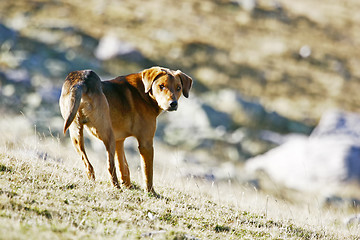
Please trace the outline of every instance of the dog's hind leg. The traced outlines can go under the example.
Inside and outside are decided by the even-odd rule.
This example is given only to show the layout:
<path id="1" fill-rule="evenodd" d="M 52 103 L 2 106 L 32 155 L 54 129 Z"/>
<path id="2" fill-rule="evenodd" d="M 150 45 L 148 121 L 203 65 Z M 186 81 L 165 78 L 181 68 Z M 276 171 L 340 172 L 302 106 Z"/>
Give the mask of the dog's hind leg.
<path id="1" fill-rule="evenodd" d="M 106 148 L 107 153 L 108 165 L 109 168 L 108 169 L 111 176 L 112 183 L 116 188 L 120 188 L 120 187 L 117 176 L 116 171 L 114 158 L 115 152 L 115 141 L 113 133 L 112 128 L 108 128 L 108 130 L 106 136 L 99 136 L 100 138 L 103 142 Z"/>
<path id="2" fill-rule="evenodd" d="M 105 146 L 107 154 L 108 165 L 108 169 L 111 176 L 112 183 L 115 187 L 120 188 L 116 172 L 115 163 L 115 150 L 116 144 L 111 122 L 110 117 L 108 106 L 105 96 L 103 96 L 97 101 L 100 102 L 99 106 L 102 106 L 102 108 L 96 106 L 93 108 L 98 110 L 93 112 L 92 112 L 90 117 L 91 121 L 86 125 L 91 133 L 103 142 Z"/>
<path id="3" fill-rule="evenodd" d="M 95 180 L 95 173 L 93 167 L 90 162 L 85 151 L 83 133 L 83 125 L 81 124 L 76 124 L 74 123 L 69 127 L 71 140 L 75 148 L 81 157 L 83 162 L 84 162 L 87 173 L 88 178 L 92 180 Z"/>
<path id="4" fill-rule="evenodd" d="M 116 157 L 118 161 L 121 175 L 122 183 L 127 187 L 131 187 L 130 177 L 130 173 L 125 155 L 124 148 L 124 140 L 120 140 L 116 142 Z"/>

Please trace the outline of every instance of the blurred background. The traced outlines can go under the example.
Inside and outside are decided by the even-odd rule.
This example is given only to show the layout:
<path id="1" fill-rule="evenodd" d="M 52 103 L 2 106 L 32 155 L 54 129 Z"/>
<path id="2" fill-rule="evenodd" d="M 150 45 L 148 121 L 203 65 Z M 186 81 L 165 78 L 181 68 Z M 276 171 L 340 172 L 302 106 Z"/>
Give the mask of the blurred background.
<path id="1" fill-rule="evenodd" d="M 159 118 L 155 150 L 156 161 L 166 167 L 174 167 L 182 177 L 199 179 L 203 181 L 232 181 L 262 189 L 274 187 L 303 191 L 325 192 L 325 203 L 347 204 L 354 205 L 360 202 L 358 183 L 360 179 L 360 117 L 357 113 L 359 109 L 360 71 L 360 2 L 356 0 L 340 1 L 333 0 L 303 1 L 275 0 L 186 0 L 182 1 L 162 0 L 141 1 L 101 0 L 18 0 L 14 1 L 0 1 L 0 117 L 10 122 L 9 129 L 18 127 L 12 119 L 21 116 L 44 137 L 56 137 L 61 144 L 69 144 L 69 138 L 62 135 L 63 120 L 60 115 L 58 104 L 62 82 L 70 71 L 84 69 L 94 69 L 104 80 L 139 71 L 155 65 L 181 70 L 193 78 L 194 84 L 189 99 L 181 98 L 178 112 L 162 114 Z M 138 167 L 136 143 L 128 141 L 128 161 Z M 90 137 L 87 142 L 94 150 L 101 148 L 101 144 Z M 352 185 L 351 189 L 344 194 L 343 190 Z M 8 129 L 3 128 L 2 136 Z"/>

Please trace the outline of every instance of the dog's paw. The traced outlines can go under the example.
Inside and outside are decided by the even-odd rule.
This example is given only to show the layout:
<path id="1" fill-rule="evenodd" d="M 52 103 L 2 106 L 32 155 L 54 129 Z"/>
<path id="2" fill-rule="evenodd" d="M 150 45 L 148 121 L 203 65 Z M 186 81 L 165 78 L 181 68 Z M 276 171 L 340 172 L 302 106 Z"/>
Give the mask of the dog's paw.
<path id="1" fill-rule="evenodd" d="M 141 190 L 141 187 L 134 182 L 130 183 L 128 183 L 122 182 L 122 187 L 126 188 L 124 189 L 135 190 Z"/>
<path id="2" fill-rule="evenodd" d="M 163 197 L 159 194 L 154 191 L 156 190 L 152 190 L 147 192 L 148 196 L 157 198 L 158 199 L 162 199 Z"/>
<path id="3" fill-rule="evenodd" d="M 120 185 L 118 181 L 112 181 L 112 184 L 115 188 L 120 189 L 121 189 Z"/>
<path id="4" fill-rule="evenodd" d="M 123 187 L 130 190 L 136 190 L 137 188 L 137 186 L 131 183 L 124 183 L 123 181 L 122 186 Z"/>

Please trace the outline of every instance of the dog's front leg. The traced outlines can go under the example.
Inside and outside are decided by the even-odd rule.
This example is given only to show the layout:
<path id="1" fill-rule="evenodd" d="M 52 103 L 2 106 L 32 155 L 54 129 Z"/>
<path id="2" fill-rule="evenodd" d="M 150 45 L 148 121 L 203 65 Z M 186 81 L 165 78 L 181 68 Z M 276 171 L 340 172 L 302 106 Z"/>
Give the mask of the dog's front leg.
<path id="1" fill-rule="evenodd" d="M 157 195 L 154 190 L 153 185 L 153 152 L 154 154 L 153 146 L 153 142 L 152 140 L 150 141 L 144 141 L 146 142 L 139 141 L 139 149 L 142 159 L 142 165 L 144 174 L 144 178 L 146 189 L 149 192 L 155 194 L 153 195 Z"/>

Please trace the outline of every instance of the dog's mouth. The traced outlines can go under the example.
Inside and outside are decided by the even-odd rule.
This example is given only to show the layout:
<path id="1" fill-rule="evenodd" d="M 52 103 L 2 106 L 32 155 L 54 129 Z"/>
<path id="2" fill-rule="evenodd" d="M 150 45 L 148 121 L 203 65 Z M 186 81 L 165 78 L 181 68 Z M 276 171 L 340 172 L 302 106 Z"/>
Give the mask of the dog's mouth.
<path id="1" fill-rule="evenodd" d="M 177 106 L 175 107 L 170 107 L 166 110 L 170 112 L 175 111 L 177 110 Z"/>

